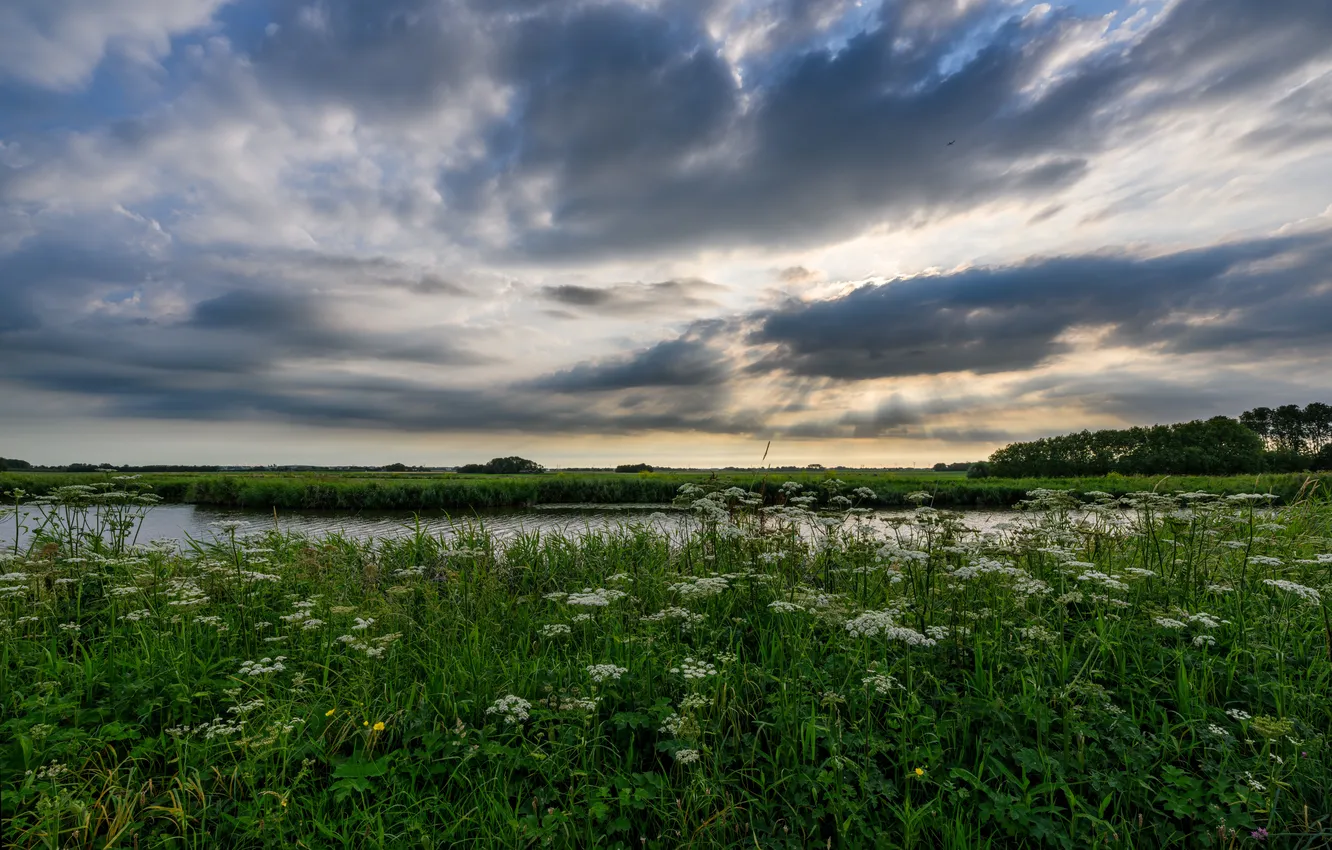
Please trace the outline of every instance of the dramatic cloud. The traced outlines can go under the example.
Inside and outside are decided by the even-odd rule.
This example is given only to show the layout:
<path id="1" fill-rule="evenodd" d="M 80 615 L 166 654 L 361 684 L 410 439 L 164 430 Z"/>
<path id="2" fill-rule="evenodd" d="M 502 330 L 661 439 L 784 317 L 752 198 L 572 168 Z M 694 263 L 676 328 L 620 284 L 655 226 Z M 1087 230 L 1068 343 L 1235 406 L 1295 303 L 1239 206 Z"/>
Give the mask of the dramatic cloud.
<path id="1" fill-rule="evenodd" d="M 772 437 L 845 448 L 852 442 L 979 455 L 1007 439 L 1076 428 L 1229 413 L 1260 403 L 1307 402 L 1332 392 L 1332 217 L 1325 188 L 1332 165 L 1332 6 L 1323 0 L 1067 0 L 1066 4 L 917 0 L 289 0 L 15 0 L 0 10 L 0 426 L 74 410 L 94 424 L 109 418 L 163 419 L 186 432 L 194 423 L 240 421 L 368 431 L 461 435 L 641 435 L 643 441 Z M 59 456 L 59 445 L 39 441 L 3 453 Z"/>
<path id="2" fill-rule="evenodd" d="M 683 312 L 689 309 L 716 305 L 711 296 L 723 291 L 722 287 L 697 279 L 682 279 L 643 284 L 618 284 L 607 287 L 591 287 L 569 284 L 542 287 L 540 293 L 542 297 L 562 306 L 613 315 L 641 315 L 664 310 Z"/>
<path id="3" fill-rule="evenodd" d="M 972 269 L 863 286 L 840 298 L 788 305 L 757 317 L 760 327 L 748 336 L 752 344 L 773 346 L 775 351 L 750 367 L 752 371 L 784 370 L 795 374 L 851 380 L 967 371 L 983 373 L 1031 369 L 1068 350 L 1064 334 L 1079 327 L 1113 327 L 1112 341 L 1182 352 L 1229 349 L 1295 349 L 1332 342 L 1332 325 L 1327 321 L 1332 305 L 1332 237 L 1325 233 L 1300 237 L 1275 238 L 1215 246 L 1149 258 L 1110 254 L 1033 260 L 1014 267 Z"/>

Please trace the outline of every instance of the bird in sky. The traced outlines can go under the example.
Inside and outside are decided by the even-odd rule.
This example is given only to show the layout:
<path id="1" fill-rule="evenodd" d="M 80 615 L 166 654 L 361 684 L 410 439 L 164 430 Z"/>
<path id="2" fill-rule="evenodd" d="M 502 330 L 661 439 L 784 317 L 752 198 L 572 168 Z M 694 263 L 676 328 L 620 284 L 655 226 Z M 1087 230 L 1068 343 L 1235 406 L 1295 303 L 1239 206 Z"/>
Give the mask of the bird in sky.
<path id="1" fill-rule="evenodd" d="M 955 141 L 956 140 L 950 140 L 946 145 L 946 146 L 950 146 L 954 145 Z"/>

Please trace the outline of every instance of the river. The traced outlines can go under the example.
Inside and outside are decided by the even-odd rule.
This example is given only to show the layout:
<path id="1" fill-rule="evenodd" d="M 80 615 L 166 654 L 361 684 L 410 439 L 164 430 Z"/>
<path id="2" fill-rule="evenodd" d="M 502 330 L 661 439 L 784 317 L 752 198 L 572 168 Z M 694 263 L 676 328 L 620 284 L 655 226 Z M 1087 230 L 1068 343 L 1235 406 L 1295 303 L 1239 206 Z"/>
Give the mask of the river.
<path id="1" fill-rule="evenodd" d="M 409 512 L 371 512 L 281 511 L 277 513 L 242 509 L 227 509 L 172 503 L 151 508 L 140 527 L 137 540 L 141 543 L 161 539 L 210 539 L 218 530 L 215 523 L 235 520 L 248 523 L 243 532 L 263 531 L 275 527 L 282 531 L 312 536 L 339 534 L 359 539 L 403 536 L 415 532 L 417 518 Z M 689 513 L 669 505 L 624 504 L 620 505 L 591 504 L 587 505 L 558 505 L 519 509 L 493 509 L 449 516 L 438 510 L 421 514 L 420 525 L 431 534 L 453 537 L 456 527 L 464 523 L 479 524 L 502 539 L 524 532 L 558 533 L 570 536 L 644 522 L 665 532 L 680 533 L 692 517 Z M 1013 511 L 964 510 L 966 525 L 983 531 L 1015 516 Z M 13 547 L 15 533 L 14 516 L 10 514 L 0 519 L 0 548 Z M 911 512 L 897 509 L 872 512 L 869 517 L 876 526 L 886 529 L 885 520 L 908 517 Z M 39 518 L 26 508 L 20 517 L 20 525 L 34 526 Z M 20 548 L 27 542 L 28 533 L 20 531 Z"/>

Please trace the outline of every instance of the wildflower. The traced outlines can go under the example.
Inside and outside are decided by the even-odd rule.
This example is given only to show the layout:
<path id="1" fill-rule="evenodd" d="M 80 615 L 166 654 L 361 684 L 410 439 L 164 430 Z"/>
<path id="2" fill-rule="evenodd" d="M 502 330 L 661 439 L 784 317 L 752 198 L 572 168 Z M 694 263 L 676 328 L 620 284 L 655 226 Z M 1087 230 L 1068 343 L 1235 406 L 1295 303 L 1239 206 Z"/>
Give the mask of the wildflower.
<path id="1" fill-rule="evenodd" d="M 885 695 L 894 689 L 902 689 L 903 687 L 893 676 L 870 671 L 871 675 L 867 676 L 862 679 L 862 683 L 879 695 Z"/>
<path id="2" fill-rule="evenodd" d="M 1235 720 L 1241 722 L 1251 720 L 1251 715 L 1239 709 L 1232 708 L 1227 710 L 1226 714 Z"/>
<path id="3" fill-rule="evenodd" d="M 1310 604 L 1315 605 L 1319 604 L 1321 598 L 1319 592 L 1315 589 L 1286 580 L 1272 579 L 1263 579 L 1264 584 L 1295 594 Z"/>
<path id="4" fill-rule="evenodd" d="M 1251 837 L 1256 840 L 1261 841 L 1265 841 L 1268 837 L 1269 833 L 1265 828 L 1260 827 L 1251 832 Z"/>
<path id="5" fill-rule="evenodd" d="M 674 754 L 674 758 L 677 763 L 684 765 L 699 762 L 701 755 L 697 749 L 679 749 Z"/>
<path id="6" fill-rule="evenodd" d="M 382 721 L 378 721 L 372 727 L 373 731 L 380 732 L 384 731 L 385 727 L 385 723 Z"/>
<path id="7" fill-rule="evenodd" d="M 336 708 L 331 708 L 325 713 L 325 717 L 332 717 L 336 712 Z"/>
<path id="8" fill-rule="evenodd" d="M 711 663 L 695 659 L 687 656 L 680 665 L 670 669 L 670 673 L 680 673 L 686 680 L 701 679 L 717 674 L 716 666 Z"/>
<path id="9" fill-rule="evenodd" d="M 918 767 L 914 769 L 915 775 L 919 777 L 924 775 L 924 771 L 922 768 Z"/>
<path id="10" fill-rule="evenodd" d="M 1184 629 L 1188 624 L 1172 618 L 1162 617 L 1154 617 L 1154 622 L 1161 627 L 1171 629 Z"/>
<path id="11" fill-rule="evenodd" d="M 487 715 L 497 715 L 503 717 L 506 724 L 513 724 L 520 723 L 528 719 L 531 704 L 526 700 L 511 694 L 496 700 L 486 711 Z"/>
<path id="12" fill-rule="evenodd" d="M 584 588 L 583 592 L 569 594 L 565 600 L 567 604 L 575 606 L 592 607 L 605 607 L 617 600 L 627 596 L 626 592 L 615 589 L 593 588 Z"/>
<path id="13" fill-rule="evenodd" d="M 1216 642 L 1213 636 L 1203 634 L 1194 637 L 1192 642 L 1195 647 L 1201 647 L 1205 646 L 1209 647 L 1214 646 Z"/>
<path id="14" fill-rule="evenodd" d="M 556 624 L 548 624 L 541 627 L 540 634 L 544 637 L 549 638 L 571 634 L 571 627 L 566 624 Z"/>
<path id="15" fill-rule="evenodd" d="M 594 682 L 600 683 L 610 679 L 619 680 L 623 674 L 628 672 L 627 668 L 621 667 L 611 664 L 587 665 L 587 672 Z"/>

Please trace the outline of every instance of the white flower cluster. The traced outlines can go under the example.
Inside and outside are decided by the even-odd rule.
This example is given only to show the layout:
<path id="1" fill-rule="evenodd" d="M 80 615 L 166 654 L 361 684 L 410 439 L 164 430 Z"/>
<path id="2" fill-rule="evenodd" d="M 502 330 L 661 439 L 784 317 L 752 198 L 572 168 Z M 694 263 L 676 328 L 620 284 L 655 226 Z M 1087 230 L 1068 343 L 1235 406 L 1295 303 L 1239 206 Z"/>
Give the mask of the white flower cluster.
<path id="1" fill-rule="evenodd" d="M 382 656 L 391 644 L 401 637 L 401 633 L 391 633 L 364 640 L 350 635 L 341 635 L 336 640 L 347 645 L 352 649 L 364 652 L 368 658 L 377 658 Z"/>
<path id="2" fill-rule="evenodd" d="M 1169 629 L 1182 629 L 1187 628 L 1187 623 L 1172 618 L 1164 617 L 1154 617 L 1153 620 L 1159 626 Z"/>
<path id="3" fill-rule="evenodd" d="M 911 646 L 934 646 L 937 640 L 910 628 L 899 626 L 894 622 L 898 612 L 894 610 L 864 612 L 846 623 L 847 632 L 856 637 L 873 637 L 882 635 L 891 640 L 901 641 Z"/>
<path id="4" fill-rule="evenodd" d="M 351 626 L 353 631 L 358 631 L 365 630 L 376 622 L 375 618 L 362 618 L 358 616 L 354 618 L 355 620 L 355 625 Z"/>
<path id="5" fill-rule="evenodd" d="M 1004 575 L 1012 577 L 1029 578 L 1024 571 L 1015 567 L 1008 563 L 985 557 L 978 557 L 968 564 L 951 571 L 950 576 L 964 581 L 982 575 L 991 574 Z"/>
<path id="6" fill-rule="evenodd" d="M 541 627 L 540 634 L 544 637 L 551 638 L 570 634 L 572 630 L 570 626 L 566 624 L 559 623 L 555 624 L 548 624 Z"/>
<path id="7" fill-rule="evenodd" d="M 695 659 L 687 656 L 679 666 L 671 668 L 669 672 L 681 674 L 687 680 L 702 679 L 716 674 L 716 667 L 712 663 Z"/>
<path id="8" fill-rule="evenodd" d="M 172 579 L 168 584 L 167 593 L 169 597 L 168 604 L 174 607 L 191 607 L 209 602 L 209 598 L 192 578 Z"/>
<path id="9" fill-rule="evenodd" d="M 528 720 L 531 705 L 528 701 L 514 695 L 507 695 L 496 700 L 486 711 L 486 715 L 497 715 L 502 717 L 506 724 L 515 724 Z"/>
<path id="10" fill-rule="evenodd" d="M 803 612 L 806 610 L 803 606 L 783 600 L 777 600 L 768 604 L 768 608 L 779 613 L 788 613 Z"/>
<path id="11" fill-rule="evenodd" d="M 1019 634 L 1023 637 L 1028 640 L 1044 643 L 1053 643 L 1057 640 L 1057 636 L 1040 624 L 1018 629 Z"/>
<path id="12" fill-rule="evenodd" d="M 1319 605 L 1321 598 L 1319 592 L 1312 588 L 1285 579 L 1264 579 L 1263 583 L 1295 595 L 1312 605 Z"/>
<path id="13" fill-rule="evenodd" d="M 283 663 L 287 659 L 284 655 L 274 658 L 265 657 L 257 661 L 246 661 L 241 664 L 238 675 L 254 677 L 280 672 L 286 669 Z"/>
<path id="14" fill-rule="evenodd" d="M 1209 724 L 1208 729 L 1209 733 L 1219 737 L 1230 737 L 1230 733 L 1225 729 L 1215 724 Z"/>
<path id="15" fill-rule="evenodd" d="M 705 615 L 701 613 L 696 613 L 684 608 L 676 606 L 670 606 L 654 614 L 645 616 L 641 619 L 646 622 L 659 622 L 678 619 L 686 630 L 705 619 Z"/>
<path id="16" fill-rule="evenodd" d="M 1190 622 L 1201 626 L 1205 628 L 1213 629 L 1225 624 L 1229 624 L 1230 621 L 1218 618 L 1205 612 L 1196 612 L 1198 613 L 1187 614 L 1187 618 Z"/>
<path id="17" fill-rule="evenodd" d="M 1216 640 L 1214 636 L 1203 634 L 1201 634 L 1194 637 L 1192 641 L 1193 645 L 1200 648 L 1204 646 L 1210 647 L 1215 646 Z"/>
<path id="18" fill-rule="evenodd" d="M 617 666 L 613 664 L 596 664 L 585 667 L 590 677 L 594 682 L 599 683 L 609 680 L 619 680 L 623 674 L 628 672 L 627 668 Z"/>
<path id="19" fill-rule="evenodd" d="M 238 734 L 242 731 L 242 722 L 239 718 L 234 721 L 227 721 L 219 716 L 210 721 L 206 721 L 194 727 L 186 725 L 171 727 L 164 731 L 176 738 L 192 736 L 201 736 L 206 740 Z"/>
<path id="20" fill-rule="evenodd" d="M 121 616 L 119 619 L 122 621 L 137 622 L 150 618 L 152 615 L 150 611 L 146 609 L 134 611 Z"/>
<path id="21" fill-rule="evenodd" d="M 863 678 L 862 683 L 879 695 L 886 695 L 895 689 L 904 689 L 902 685 L 892 675 L 871 672 L 871 675 Z"/>
<path id="22" fill-rule="evenodd" d="M 1105 588 L 1117 590 L 1128 590 L 1128 585 L 1104 573 L 1093 570 L 1086 570 L 1076 577 L 1078 581 L 1089 581 L 1101 584 Z M 1075 566 L 1079 562 L 1072 562 Z"/>
<path id="23" fill-rule="evenodd" d="M 549 708 L 557 711 L 575 711 L 590 712 L 596 710 L 598 703 L 597 698 L 584 698 L 566 695 L 551 695 L 543 703 Z"/>
<path id="24" fill-rule="evenodd" d="M 701 757 L 700 751 L 693 749 L 681 749 L 674 752 L 674 758 L 677 764 L 685 765 L 695 763 L 699 761 Z"/>
<path id="25" fill-rule="evenodd" d="M 685 598 L 703 598 L 717 595 L 728 589 L 730 585 L 727 579 L 721 576 L 711 576 L 698 578 L 670 585 L 667 590 L 674 592 Z"/>
<path id="26" fill-rule="evenodd" d="M 1242 722 L 1252 719 L 1251 715 L 1239 709 L 1232 708 L 1227 710 L 1226 714 L 1234 720 Z"/>
<path id="27" fill-rule="evenodd" d="M 618 600 L 627 596 L 626 592 L 617 589 L 593 588 L 584 588 L 582 592 L 568 594 L 564 601 L 569 605 L 587 607 L 605 607 Z"/>

